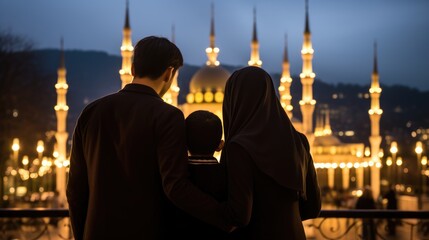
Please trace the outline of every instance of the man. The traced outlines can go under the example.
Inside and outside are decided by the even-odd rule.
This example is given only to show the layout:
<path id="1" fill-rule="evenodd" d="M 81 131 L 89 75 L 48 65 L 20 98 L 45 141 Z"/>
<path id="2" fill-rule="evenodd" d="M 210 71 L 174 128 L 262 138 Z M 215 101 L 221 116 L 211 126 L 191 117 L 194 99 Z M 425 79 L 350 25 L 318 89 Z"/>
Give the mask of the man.
<path id="1" fill-rule="evenodd" d="M 168 90 L 177 71 L 184 63 L 180 50 L 167 39 L 152 36 L 140 40 L 135 47 L 132 67 L 133 81 L 117 93 L 99 99 L 87 106 L 79 117 L 73 137 L 70 171 L 67 192 L 73 231 L 76 239 L 167 239 L 172 232 L 172 216 L 175 211 L 170 201 L 188 213 L 223 230 L 229 230 L 221 214 L 221 205 L 216 201 L 196 188 L 188 179 L 187 158 L 184 118 L 181 111 L 163 101 L 161 97 Z"/>

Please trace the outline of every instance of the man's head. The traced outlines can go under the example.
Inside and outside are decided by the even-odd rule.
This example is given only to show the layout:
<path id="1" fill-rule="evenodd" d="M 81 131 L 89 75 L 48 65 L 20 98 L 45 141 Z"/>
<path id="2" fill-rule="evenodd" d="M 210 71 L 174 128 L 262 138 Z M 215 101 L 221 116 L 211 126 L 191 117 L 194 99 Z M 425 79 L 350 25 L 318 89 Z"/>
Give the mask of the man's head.
<path id="1" fill-rule="evenodd" d="M 186 118 L 186 129 L 187 141 L 188 149 L 191 155 L 195 155 L 212 156 L 215 151 L 219 151 L 223 148 L 222 133 L 222 125 L 221 121 L 219 117 L 212 113 L 207 111 L 200 110 L 192 113 Z"/>
<path id="2" fill-rule="evenodd" d="M 135 78 L 148 78 L 155 81 L 163 77 L 163 84 L 159 93 L 161 97 L 169 89 L 172 80 L 177 71 L 183 64 L 183 57 L 180 51 L 175 44 L 171 42 L 167 39 L 162 37 L 149 36 L 140 40 L 135 46 L 132 67 L 132 71 Z"/>

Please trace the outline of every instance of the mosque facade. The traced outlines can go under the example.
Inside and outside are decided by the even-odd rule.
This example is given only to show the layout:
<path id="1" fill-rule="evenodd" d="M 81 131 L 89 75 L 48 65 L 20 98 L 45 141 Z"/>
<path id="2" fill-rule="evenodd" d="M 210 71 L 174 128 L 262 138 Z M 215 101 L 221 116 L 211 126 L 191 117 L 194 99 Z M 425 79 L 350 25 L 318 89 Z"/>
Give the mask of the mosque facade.
<path id="1" fill-rule="evenodd" d="M 287 37 L 285 42 L 282 69 L 279 88 L 279 99 L 285 111 L 291 120 L 295 128 L 306 135 L 310 143 L 315 164 L 318 173 L 321 186 L 346 190 L 350 188 L 362 188 L 366 185 L 370 185 L 376 198 L 380 193 L 380 173 L 382 152 L 380 152 L 381 137 L 379 124 L 382 113 L 379 101 L 382 89 L 380 87 L 377 66 L 377 56 L 376 45 L 374 49 L 374 67 L 369 92 L 371 99 L 370 108 L 368 112 L 371 125 L 371 132 L 369 136 L 370 148 L 366 147 L 364 143 L 344 143 L 333 134 L 330 123 L 329 108 L 326 104 L 318 104 L 313 95 L 313 85 L 316 75 L 313 71 L 313 58 L 314 50 L 312 46 L 309 18 L 308 1 L 306 1 L 304 33 L 301 52 L 302 62 L 302 71 L 299 76 L 302 84 L 302 98 L 299 102 L 299 106 L 303 119 L 296 119 L 292 113 L 293 107 L 291 101 L 293 97 L 290 90 L 292 81 L 288 56 Z M 211 11 L 209 45 L 205 50 L 207 57 L 207 62 L 191 78 L 185 104 L 178 104 L 179 89 L 176 76 L 169 91 L 163 97 L 165 101 L 181 109 L 186 117 L 191 113 L 197 110 L 206 110 L 214 113 L 222 119 L 222 107 L 225 84 L 231 73 L 221 66 L 218 57 L 220 50 L 215 43 L 215 32 L 214 9 L 212 4 Z M 127 4 L 125 25 L 123 32 L 123 44 L 121 48 L 123 63 L 120 73 L 122 82 L 122 87 L 131 80 L 130 71 L 131 61 L 130 50 L 132 53 L 131 36 Z M 253 29 L 250 47 L 250 58 L 247 65 L 262 67 L 257 31 L 256 10 L 254 8 Z M 174 43 L 174 31 L 172 39 Z"/>

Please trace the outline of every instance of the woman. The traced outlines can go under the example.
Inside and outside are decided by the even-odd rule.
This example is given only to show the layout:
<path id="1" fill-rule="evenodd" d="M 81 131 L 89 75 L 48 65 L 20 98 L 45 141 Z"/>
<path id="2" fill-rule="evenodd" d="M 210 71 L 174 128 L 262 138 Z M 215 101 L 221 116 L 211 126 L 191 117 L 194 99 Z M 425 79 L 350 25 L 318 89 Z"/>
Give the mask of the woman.
<path id="1" fill-rule="evenodd" d="M 321 207 L 320 194 L 313 162 L 310 155 L 308 142 L 305 136 L 297 132 L 292 125 L 276 96 L 271 78 L 263 69 L 255 67 L 246 67 L 235 72 L 229 79 L 226 84 L 223 108 L 224 129 L 226 142 L 221 161 L 225 162 L 228 174 L 228 199 L 226 211 L 231 224 L 240 227 L 232 236 L 238 239 L 305 239 L 305 235 L 301 220 L 317 217 Z"/>

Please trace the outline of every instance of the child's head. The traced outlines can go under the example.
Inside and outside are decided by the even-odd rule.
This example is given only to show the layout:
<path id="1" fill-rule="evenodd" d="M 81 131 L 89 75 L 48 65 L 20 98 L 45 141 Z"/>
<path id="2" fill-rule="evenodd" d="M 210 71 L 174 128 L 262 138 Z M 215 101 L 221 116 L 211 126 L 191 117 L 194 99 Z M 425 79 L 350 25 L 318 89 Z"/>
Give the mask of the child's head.
<path id="1" fill-rule="evenodd" d="M 216 151 L 220 151 L 222 146 L 223 141 L 221 140 L 222 136 L 222 124 L 220 118 L 214 114 L 208 111 L 199 110 L 192 113 L 185 120 L 186 124 L 186 128 L 187 142 L 189 152 L 193 155 L 212 155 Z"/>

